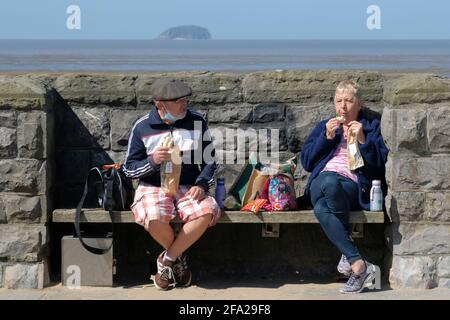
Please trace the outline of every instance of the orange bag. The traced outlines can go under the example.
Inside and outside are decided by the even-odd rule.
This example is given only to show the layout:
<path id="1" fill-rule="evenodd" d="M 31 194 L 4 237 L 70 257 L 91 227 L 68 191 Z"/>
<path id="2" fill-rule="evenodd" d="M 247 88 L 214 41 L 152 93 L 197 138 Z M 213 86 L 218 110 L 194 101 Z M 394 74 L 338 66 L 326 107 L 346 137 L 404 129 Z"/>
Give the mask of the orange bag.
<path id="1" fill-rule="evenodd" d="M 267 204 L 268 200 L 266 199 L 257 199 L 250 201 L 249 203 L 242 208 L 241 209 L 240 211 L 250 211 L 256 214 L 260 211 L 263 206 Z"/>

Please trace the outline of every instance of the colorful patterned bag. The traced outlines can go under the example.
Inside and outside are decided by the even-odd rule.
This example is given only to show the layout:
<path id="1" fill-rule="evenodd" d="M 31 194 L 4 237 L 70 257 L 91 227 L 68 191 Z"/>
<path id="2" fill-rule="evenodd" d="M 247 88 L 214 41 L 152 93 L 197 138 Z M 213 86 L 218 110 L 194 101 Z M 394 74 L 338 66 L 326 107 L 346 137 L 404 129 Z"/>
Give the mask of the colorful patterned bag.
<path id="1" fill-rule="evenodd" d="M 291 176 L 287 174 L 279 174 L 270 178 L 266 184 L 263 192 L 262 197 L 268 199 L 270 206 L 266 206 L 264 210 L 273 211 L 277 211 L 294 210 L 297 208 L 296 197 L 295 193 L 294 182 Z"/>

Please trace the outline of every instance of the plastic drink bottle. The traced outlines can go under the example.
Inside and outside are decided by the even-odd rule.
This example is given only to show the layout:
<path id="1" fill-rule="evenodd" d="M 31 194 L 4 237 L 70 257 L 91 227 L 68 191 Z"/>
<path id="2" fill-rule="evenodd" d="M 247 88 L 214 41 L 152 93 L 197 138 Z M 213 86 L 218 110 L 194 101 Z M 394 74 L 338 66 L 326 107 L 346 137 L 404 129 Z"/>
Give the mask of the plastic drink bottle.
<path id="1" fill-rule="evenodd" d="M 221 209 L 225 208 L 224 207 L 224 203 L 226 196 L 226 191 L 224 178 L 218 178 L 217 181 L 215 196 L 215 199 Z"/>
<path id="2" fill-rule="evenodd" d="M 373 180 L 372 183 L 372 187 L 370 191 L 370 211 L 382 211 L 383 209 L 383 196 L 381 188 L 381 181 L 379 180 Z"/>

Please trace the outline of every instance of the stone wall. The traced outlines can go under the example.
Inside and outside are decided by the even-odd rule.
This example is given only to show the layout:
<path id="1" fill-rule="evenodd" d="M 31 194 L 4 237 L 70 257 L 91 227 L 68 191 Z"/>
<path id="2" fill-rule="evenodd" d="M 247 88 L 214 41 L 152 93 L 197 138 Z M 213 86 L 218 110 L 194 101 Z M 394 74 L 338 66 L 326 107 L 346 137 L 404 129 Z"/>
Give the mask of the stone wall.
<path id="1" fill-rule="evenodd" d="M 386 103 L 382 119 L 382 132 L 390 150 L 389 160 L 387 166 L 387 178 L 390 188 L 386 201 L 388 214 L 393 222 L 388 238 L 393 254 L 390 282 L 393 287 L 411 287 L 430 288 L 438 286 L 450 288 L 450 117 L 450 80 L 423 74 L 394 77 L 385 83 L 384 99 Z"/>
<path id="2" fill-rule="evenodd" d="M 37 79 L 30 76 L 0 76 L 0 284 L 8 288 L 17 288 L 21 287 L 40 288 L 48 281 L 48 246 L 49 238 L 46 225 L 48 221 L 48 206 L 51 206 L 51 199 L 53 163 L 53 131 L 55 99 L 55 93 L 52 89 Z"/>
<path id="3" fill-rule="evenodd" d="M 0 81 L 0 174 L 0 285 L 11 287 L 37 287 L 45 282 L 46 256 L 58 256 L 59 233 L 52 231 L 52 241 L 48 239 L 49 216 L 53 207 L 75 207 L 80 197 L 87 169 L 106 160 L 123 161 L 130 129 L 135 121 L 148 112 L 151 98 L 148 92 L 151 84 L 158 77 L 169 75 L 186 81 L 193 89 L 192 105 L 207 118 L 211 129 L 222 131 L 226 128 L 255 129 L 275 128 L 280 130 L 280 147 L 282 160 L 297 154 L 316 122 L 334 114 L 333 96 L 336 85 L 343 79 L 353 79 L 361 84 L 366 105 L 374 116 L 383 114 L 382 129 L 390 150 L 388 169 L 389 196 L 387 200 L 387 212 L 392 221 L 385 224 L 385 231 L 378 226 L 366 226 L 366 238 L 356 240 L 364 254 L 383 267 L 393 286 L 425 287 L 448 286 L 450 277 L 449 224 L 450 208 L 449 181 L 450 118 L 449 114 L 450 86 L 448 80 L 429 75 L 385 75 L 375 72 L 349 71 L 275 71 L 243 74 L 199 72 L 160 74 L 47 74 L 14 76 L 4 75 Z M 297 243 L 276 263 L 284 263 L 287 268 L 317 269 L 321 273 L 332 272 L 339 257 L 317 226 L 284 226 L 284 237 L 271 242 L 252 239 L 249 243 L 265 250 L 255 249 L 255 266 L 268 260 L 264 253 L 279 253 L 281 244 Z M 218 243 L 232 251 L 248 256 L 249 250 L 236 250 L 236 242 L 245 240 L 245 230 L 240 226 L 216 226 L 207 236 L 209 240 L 196 246 L 205 252 L 215 252 L 209 244 Z M 239 171 L 240 165 L 222 165 L 218 174 L 226 172 L 228 188 Z M 302 194 L 307 174 L 300 166 L 297 172 L 298 195 Z M 225 268 L 231 268 L 226 254 L 214 256 L 209 263 L 227 263 Z M 230 153 L 222 146 L 216 145 L 218 153 Z M 258 232 L 253 226 L 246 231 Z M 50 242 L 54 252 L 47 250 Z"/>

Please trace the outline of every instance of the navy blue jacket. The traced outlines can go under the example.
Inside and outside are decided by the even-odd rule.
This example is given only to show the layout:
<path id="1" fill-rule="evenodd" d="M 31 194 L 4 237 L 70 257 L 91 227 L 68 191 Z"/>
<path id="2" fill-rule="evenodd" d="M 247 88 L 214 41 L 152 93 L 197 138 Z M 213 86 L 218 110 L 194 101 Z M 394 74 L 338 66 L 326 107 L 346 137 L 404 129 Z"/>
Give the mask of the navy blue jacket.
<path id="1" fill-rule="evenodd" d="M 212 184 L 215 171 L 217 167 L 215 160 L 215 152 L 207 126 L 206 122 L 202 115 L 196 112 L 188 110 L 186 115 L 183 119 L 176 121 L 173 125 L 169 125 L 162 121 L 156 107 L 152 107 L 150 113 L 137 121 L 132 128 L 129 140 L 125 163 L 122 168 L 125 175 L 131 178 L 138 178 L 154 186 L 161 187 L 160 172 L 160 165 L 154 163 L 152 155 L 157 148 L 161 146 L 164 140 L 168 135 L 172 135 L 175 144 L 179 146 L 182 153 L 183 160 L 180 181 L 180 185 L 197 185 L 202 187 L 207 191 Z M 211 154 L 211 160 L 203 158 L 203 152 Z"/>
<path id="2" fill-rule="evenodd" d="M 359 204 L 364 210 L 369 210 L 370 206 L 370 191 L 373 180 L 381 180 L 384 196 L 387 190 L 385 179 L 385 164 L 387 160 L 388 150 L 383 140 L 380 129 L 380 121 L 377 119 L 370 120 L 365 117 L 364 112 L 360 112 L 357 121 L 362 124 L 366 142 L 359 145 L 360 151 L 364 161 L 364 166 L 355 170 L 358 179 L 359 193 Z M 332 157 L 342 137 L 342 127 L 336 130 L 335 138 L 331 140 L 326 139 L 326 124 L 329 119 L 318 123 L 306 141 L 301 152 L 301 162 L 303 167 L 306 171 L 311 172 L 305 191 L 305 197 L 310 200 L 310 186 L 313 179 L 323 170 L 327 163 Z"/>

